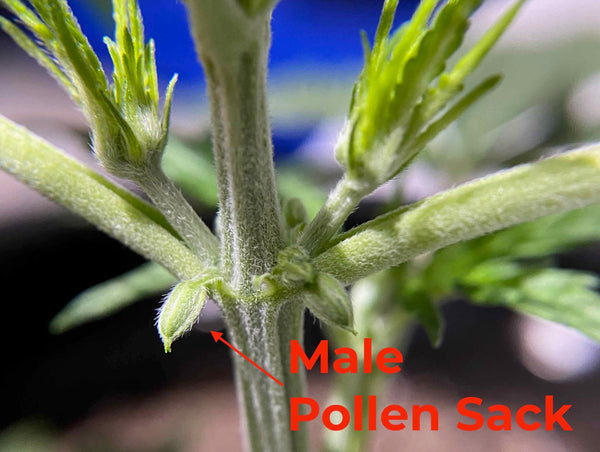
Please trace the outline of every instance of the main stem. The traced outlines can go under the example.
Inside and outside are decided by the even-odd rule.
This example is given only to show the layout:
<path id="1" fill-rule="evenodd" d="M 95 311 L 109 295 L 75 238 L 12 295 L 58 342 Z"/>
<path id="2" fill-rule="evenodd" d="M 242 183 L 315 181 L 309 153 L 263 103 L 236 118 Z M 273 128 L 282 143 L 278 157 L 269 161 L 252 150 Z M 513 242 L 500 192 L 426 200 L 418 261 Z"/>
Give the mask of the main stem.
<path id="1" fill-rule="evenodd" d="M 268 51 L 270 44 L 270 13 L 236 23 L 238 28 L 246 26 L 254 32 L 242 36 L 232 35 L 230 45 L 214 46 L 198 46 L 205 71 L 210 99 L 213 128 L 213 142 L 219 192 L 221 237 L 222 241 L 221 262 L 233 288 L 243 294 L 251 294 L 253 277 L 269 271 L 275 265 L 278 253 L 283 246 L 283 234 L 280 207 L 276 186 L 270 125 L 267 111 L 266 82 Z"/>
<path id="2" fill-rule="evenodd" d="M 263 301 L 248 303 L 247 301 L 223 300 L 224 314 L 231 342 L 243 353 L 282 382 L 281 386 L 239 355 L 234 354 L 233 359 L 238 396 L 245 420 L 245 434 L 250 450 L 254 452 L 302 452 L 307 450 L 307 433 L 305 429 L 294 432 L 290 430 L 290 398 L 304 395 L 305 376 L 302 372 L 295 374 L 290 373 L 289 352 L 290 339 L 301 340 L 302 330 L 303 306 L 297 299 L 275 304 Z"/>
<path id="3" fill-rule="evenodd" d="M 302 331 L 303 303 L 296 299 L 283 302 L 259 298 L 253 286 L 254 277 L 269 272 L 276 264 L 278 253 L 284 246 L 282 220 L 276 186 L 270 125 L 267 111 L 266 84 L 268 52 L 270 45 L 270 9 L 254 14 L 247 13 L 235 2 L 227 0 L 187 0 L 197 50 L 205 71 L 210 100 L 213 131 L 213 145 L 219 192 L 219 217 L 221 236 L 220 264 L 227 288 L 220 301 L 230 338 L 234 345 L 251 359 L 283 382 L 282 387 L 238 355 L 233 356 L 236 381 L 249 448 L 254 452 L 301 452 L 306 450 L 306 431 L 290 431 L 290 398 L 304 394 L 304 374 L 290 374 L 289 345 L 291 339 L 301 340 Z"/>

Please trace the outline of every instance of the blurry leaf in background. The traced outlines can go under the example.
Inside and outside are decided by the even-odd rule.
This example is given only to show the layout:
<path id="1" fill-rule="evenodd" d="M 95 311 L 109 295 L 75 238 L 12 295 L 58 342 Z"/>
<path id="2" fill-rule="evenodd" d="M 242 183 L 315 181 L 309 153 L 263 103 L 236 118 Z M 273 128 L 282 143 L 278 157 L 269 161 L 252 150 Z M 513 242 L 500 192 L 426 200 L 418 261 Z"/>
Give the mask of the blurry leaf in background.
<path id="1" fill-rule="evenodd" d="M 119 311 L 142 299 L 164 292 L 176 282 L 175 277 L 157 263 L 147 263 L 129 272 L 95 286 L 83 292 L 68 303 L 51 321 L 50 330 L 56 334 L 61 333 L 87 322 L 103 318 Z"/>
<path id="2" fill-rule="evenodd" d="M 600 279 L 595 275 L 577 271 L 550 268 L 538 270 L 530 270 L 524 269 L 508 278 L 500 273 L 495 275 L 495 269 L 487 268 L 489 280 L 481 285 L 465 283 L 465 291 L 473 302 L 477 304 L 501 306 L 523 313 L 533 315 L 571 327 L 600 342 L 600 295 L 595 291 L 600 285 Z M 473 271 L 482 271 L 477 266 Z M 466 275 L 465 282 L 469 280 L 469 275 Z"/>
<path id="3" fill-rule="evenodd" d="M 600 46 L 598 40 L 582 38 L 568 42 L 557 43 L 553 46 L 534 49 L 503 48 L 491 53 L 480 69 L 482 73 L 501 72 L 505 75 L 501 86 L 493 93 L 464 115 L 458 122 L 456 127 L 431 144 L 427 162 L 464 179 L 482 168 L 492 169 L 499 166 L 511 166 L 532 158 L 531 152 L 546 147 L 600 138 L 600 123 L 594 133 L 574 126 L 567 116 L 569 95 L 576 86 L 600 70 Z"/>
<path id="4" fill-rule="evenodd" d="M 499 305 L 554 321 L 577 329 L 600 342 L 600 296 L 594 291 L 598 286 L 598 278 L 594 275 L 574 270 L 554 269 L 553 255 L 583 244 L 600 239 L 600 204 L 589 207 L 519 225 L 494 234 L 449 247 L 436 253 L 423 274 L 423 287 L 427 287 L 437 299 L 464 294 L 477 304 Z"/>
<path id="5" fill-rule="evenodd" d="M 11 426 L 0 432 L 0 452 L 55 452 L 59 450 L 53 445 L 55 442 L 55 432 L 51 427 L 42 422 L 30 420 L 31 421 L 22 421 Z"/>
<path id="6" fill-rule="evenodd" d="M 600 295 L 595 291 L 600 285 L 598 276 L 580 271 L 555 268 L 554 255 L 600 239 L 600 204 L 523 224 L 476 239 L 450 246 L 431 255 L 426 255 L 364 279 L 357 283 L 353 298 L 362 314 L 357 317 L 357 329 L 362 335 L 367 331 L 376 338 L 384 330 L 389 337 L 394 337 L 392 327 L 394 323 L 409 318 L 424 328 L 434 346 L 441 342 L 443 331 L 443 319 L 440 312 L 440 303 L 455 297 L 464 296 L 473 303 L 488 306 L 501 306 L 568 326 L 600 342 Z"/>
<path id="7" fill-rule="evenodd" d="M 438 305 L 432 300 L 424 290 L 412 292 L 410 295 L 400 296 L 399 300 L 406 311 L 414 316 L 414 320 L 424 328 L 433 347 L 439 347 L 442 342 L 444 325 L 442 316 Z M 405 291 L 410 293 L 410 290 Z"/>
<path id="8" fill-rule="evenodd" d="M 192 147 L 187 145 L 171 136 L 167 145 L 163 158 L 163 168 L 168 177 L 174 181 L 188 194 L 205 206 L 212 207 L 216 206 L 218 202 L 218 195 L 216 181 L 216 170 L 213 163 L 210 140 L 207 138 L 202 139 L 196 146 Z"/>
<path id="9" fill-rule="evenodd" d="M 206 207 L 216 207 L 218 199 L 216 180 L 216 171 L 213 163 L 210 140 L 206 138 L 194 145 L 188 145 L 174 138 L 170 138 L 163 160 L 163 166 L 167 175 L 179 185 L 184 191 Z M 295 198 L 301 199 L 306 208 L 310 219 L 315 215 L 325 199 L 325 194 L 311 178 L 309 168 L 298 165 L 284 163 L 277 168 L 277 179 L 280 197 L 284 200 Z"/>
<path id="10" fill-rule="evenodd" d="M 496 233 L 463 243 L 456 244 L 435 253 L 425 272 L 428 288 L 442 297 L 455 292 L 457 281 L 472 270 L 475 266 L 483 262 L 499 258 L 522 259 L 539 259 L 539 262 L 555 254 L 594 240 L 600 240 L 600 230 L 597 226 L 600 220 L 600 205 L 593 205 L 586 208 L 544 218 L 500 231 Z"/>

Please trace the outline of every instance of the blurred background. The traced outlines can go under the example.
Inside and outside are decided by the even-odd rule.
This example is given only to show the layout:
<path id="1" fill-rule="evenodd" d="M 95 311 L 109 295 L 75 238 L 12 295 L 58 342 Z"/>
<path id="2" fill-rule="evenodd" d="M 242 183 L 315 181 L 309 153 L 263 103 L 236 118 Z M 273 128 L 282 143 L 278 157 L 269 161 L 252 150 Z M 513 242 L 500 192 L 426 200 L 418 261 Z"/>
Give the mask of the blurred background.
<path id="1" fill-rule="evenodd" d="M 117 276 L 144 262 L 138 256 L 6 175 L 0 173 L 0 270 L 3 300 L 2 327 L 0 451 L 115 451 L 126 452 L 239 450 L 238 418 L 228 353 L 204 331 L 219 324 L 218 314 L 208 313 L 198 329 L 177 343 L 172 354 L 165 356 L 153 323 L 161 296 L 150 297 L 114 315 L 58 336 L 48 333 L 48 322 L 68 301 L 87 288 Z M 442 347 L 434 350 L 421 329 L 416 329 L 405 346 L 405 366 L 388 396 L 389 403 L 429 403 L 439 407 L 441 423 L 439 432 L 377 433 L 372 450 L 403 451 L 597 451 L 600 434 L 600 348 L 585 337 L 566 328 L 499 309 L 475 307 L 462 300 L 454 300 L 443 307 L 447 326 Z M 488 172 L 548 154 L 569 144 L 600 140 L 600 3 L 596 0 L 530 0 L 517 20 L 477 74 L 505 73 L 503 84 L 434 143 L 428 153 L 401 178 L 404 199 L 414 200 Z M 379 15 L 381 0 L 282 0 L 274 12 L 270 84 L 275 150 L 280 166 L 303 168 L 325 193 L 340 175 L 331 150 L 347 109 L 352 83 L 363 63 L 358 31 L 365 29 L 372 37 Z M 82 116 L 56 84 L 5 36 L 0 36 L 0 113 L 28 127 L 96 169 Z M 159 74 L 165 83 L 175 71 L 181 75 L 175 97 L 173 135 L 185 143 L 200 142 L 206 137 L 209 121 L 202 76 L 188 32 L 183 4 L 172 0 L 140 0 L 148 35 L 156 39 Z M 515 407 L 528 403 L 541 403 L 545 394 L 553 394 L 558 403 L 574 405 L 568 415 L 573 433 L 543 432 L 464 433 L 456 431 L 455 403 L 464 396 L 480 396 L 488 403 L 503 403 Z M 96 51 L 107 58 L 101 37 L 112 32 L 109 0 L 69 1 Z M 600 273 L 600 244 L 591 244 L 556 257 L 561 266 Z M 476 15 L 469 39 L 474 40 L 509 3 L 502 0 L 487 0 Z M 362 222 L 399 190 L 395 183 L 378 190 L 351 218 L 351 224 Z M 309 377 L 311 395 L 325 401 L 330 380 L 315 373 Z M 307 350 L 321 338 L 319 326 L 307 315 Z M 417 1 L 401 0 L 397 23 L 407 20 Z M 210 223 L 216 210 L 208 197 L 196 207 Z"/>

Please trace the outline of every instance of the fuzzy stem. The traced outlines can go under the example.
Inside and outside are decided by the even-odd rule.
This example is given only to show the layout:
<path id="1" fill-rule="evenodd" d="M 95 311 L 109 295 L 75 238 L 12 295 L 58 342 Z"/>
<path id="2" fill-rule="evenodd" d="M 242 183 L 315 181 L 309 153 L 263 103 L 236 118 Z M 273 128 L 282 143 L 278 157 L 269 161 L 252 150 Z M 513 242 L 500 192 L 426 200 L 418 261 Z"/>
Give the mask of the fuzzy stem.
<path id="1" fill-rule="evenodd" d="M 458 242 L 467 240 L 520 223 L 600 202 L 600 144 L 531 164 L 523 165 L 491 175 L 438 194 L 408 207 L 398 209 L 360 226 L 340 236 L 333 245 L 314 260 L 317 270 L 331 274 L 347 285 L 372 273 L 400 264 L 423 253 L 430 252 Z"/>
<path id="2" fill-rule="evenodd" d="M 141 255 L 162 265 L 180 279 L 190 279 L 203 272 L 204 267 L 193 253 L 171 233 L 162 216 L 151 206 L 78 162 L 27 130 L 0 115 L 0 167 L 31 187 L 89 221 L 100 229 L 123 243 Z"/>
<path id="3" fill-rule="evenodd" d="M 137 183 L 180 235 L 189 248 L 197 254 L 201 261 L 208 265 L 215 265 L 218 259 L 219 242 L 206 225 L 198 216 L 194 210 L 183 196 L 181 192 L 165 174 L 159 164 L 151 164 L 140 176 L 135 179 Z"/>
<path id="4" fill-rule="evenodd" d="M 199 55 L 205 70 L 212 114 L 214 151 L 218 181 L 220 208 L 219 215 L 222 238 L 221 262 L 234 290 L 247 294 L 251 292 L 253 276 L 265 273 L 274 266 L 278 252 L 283 246 L 282 221 L 276 187 L 270 126 L 267 109 L 266 90 L 267 59 L 270 42 L 270 11 L 250 17 L 229 2 L 210 0 L 188 0 L 193 32 Z"/>
<path id="5" fill-rule="evenodd" d="M 345 221 L 369 190 L 365 187 L 359 185 L 345 176 L 338 183 L 334 189 L 330 194 L 325 204 L 317 214 L 313 221 L 309 224 L 299 240 L 299 244 L 307 249 L 311 255 L 315 255 L 319 254 L 335 234 L 337 234 Z"/>
<path id="6" fill-rule="evenodd" d="M 284 383 L 283 387 L 278 384 L 237 354 L 233 355 L 236 383 L 238 390 L 241 411 L 245 419 L 245 432 L 250 450 L 256 452 L 305 452 L 307 442 L 305 429 L 295 432 L 290 431 L 289 405 L 290 398 L 304 395 L 304 374 L 290 374 L 289 359 L 289 340 L 293 338 L 298 339 L 302 327 L 301 316 L 302 308 L 295 299 L 283 304 L 273 304 L 269 302 L 255 302 L 224 300 L 222 306 L 231 342 L 243 353 L 278 379 Z"/>
<path id="7" fill-rule="evenodd" d="M 333 382 L 333 393 L 330 399 L 332 404 L 340 404 L 347 407 L 353 407 L 355 402 L 354 399 L 357 396 L 362 396 L 362 421 L 363 429 L 359 430 L 350 427 L 340 431 L 326 431 L 324 441 L 324 450 L 327 452 L 363 452 L 368 450 L 368 442 L 371 435 L 367 428 L 368 422 L 368 397 L 372 395 L 379 397 L 384 394 L 391 378 L 382 374 L 381 372 L 374 372 L 372 373 L 346 374 L 340 374 L 335 376 Z M 358 366 L 364 366 L 362 359 Z"/>

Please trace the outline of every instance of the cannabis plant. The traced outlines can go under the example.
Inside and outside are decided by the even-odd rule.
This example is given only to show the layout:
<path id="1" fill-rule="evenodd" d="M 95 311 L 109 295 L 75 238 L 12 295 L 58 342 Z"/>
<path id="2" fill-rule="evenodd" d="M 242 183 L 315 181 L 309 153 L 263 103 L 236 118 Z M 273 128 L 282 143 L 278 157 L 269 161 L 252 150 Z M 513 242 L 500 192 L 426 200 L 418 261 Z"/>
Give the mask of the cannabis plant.
<path id="1" fill-rule="evenodd" d="M 136 0 L 113 0 L 115 37 L 105 39 L 113 65 L 109 78 L 65 0 L 0 0 L 8 13 L 0 22 L 3 29 L 62 85 L 87 118 L 93 150 L 101 165 L 113 176 L 134 181 L 150 199 L 149 203 L 72 159 L 46 141 L 6 118 L 0 117 L 0 167 L 77 214 L 153 262 L 75 300 L 53 323 L 54 330 L 63 330 L 117 308 L 102 300 L 115 284 L 136 289 L 115 298 L 118 305 L 172 284 L 158 315 L 157 326 L 166 351 L 195 324 L 207 300 L 215 300 L 224 316 L 228 338 L 242 353 L 277 378 L 271 379 L 238 355 L 232 357 L 248 450 L 258 451 L 307 451 L 307 429 L 290 430 L 290 399 L 305 394 L 305 374 L 290 372 L 289 342 L 302 339 L 304 309 L 308 308 L 341 344 L 371 336 L 379 349 L 399 336 L 409 320 L 423 323 L 435 344 L 440 340 L 439 302 L 447 296 L 466 292 L 475 302 L 500 304 L 565 323 L 599 339 L 594 276 L 553 269 L 545 258 L 561 248 L 595 238 L 598 211 L 582 211 L 485 235 L 525 222 L 600 202 L 600 146 L 592 145 L 466 183 L 413 204 L 401 206 L 344 233 L 343 224 L 364 197 L 403 172 L 436 137 L 501 80 L 495 74 L 466 91 L 467 79 L 511 23 L 524 1 L 516 1 L 476 44 L 455 59 L 472 15 L 482 0 L 422 0 L 411 20 L 394 30 L 393 23 L 398 0 L 385 0 L 379 24 L 371 43 L 363 33 L 365 64 L 355 83 L 346 121 L 334 151 L 345 174 L 314 216 L 300 199 L 280 195 L 276 181 L 266 91 L 270 22 L 277 0 L 185 0 L 197 52 L 204 69 L 212 113 L 212 145 L 218 192 L 218 217 L 214 232 L 202 221 L 166 172 L 173 163 L 166 154 L 171 103 L 177 77 L 172 78 L 161 103 L 153 40 L 146 41 L 140 10 Z M 361 450 L 365 438 L 342 432 L 343 438 L 331 437 L 326 443 L 331 450 Z M 343 399 L 372 389 L 373 381 L 337 385 Z M 195 191 L 185 164 L 201 158 L 189 150 L 179 155 L 179 173 L 187 171 L 185 189 Z M 205 186 L 210 175 L 197 172 L 197 186 Z M 345 288 L 353 285 L 354 302 Z"/>

